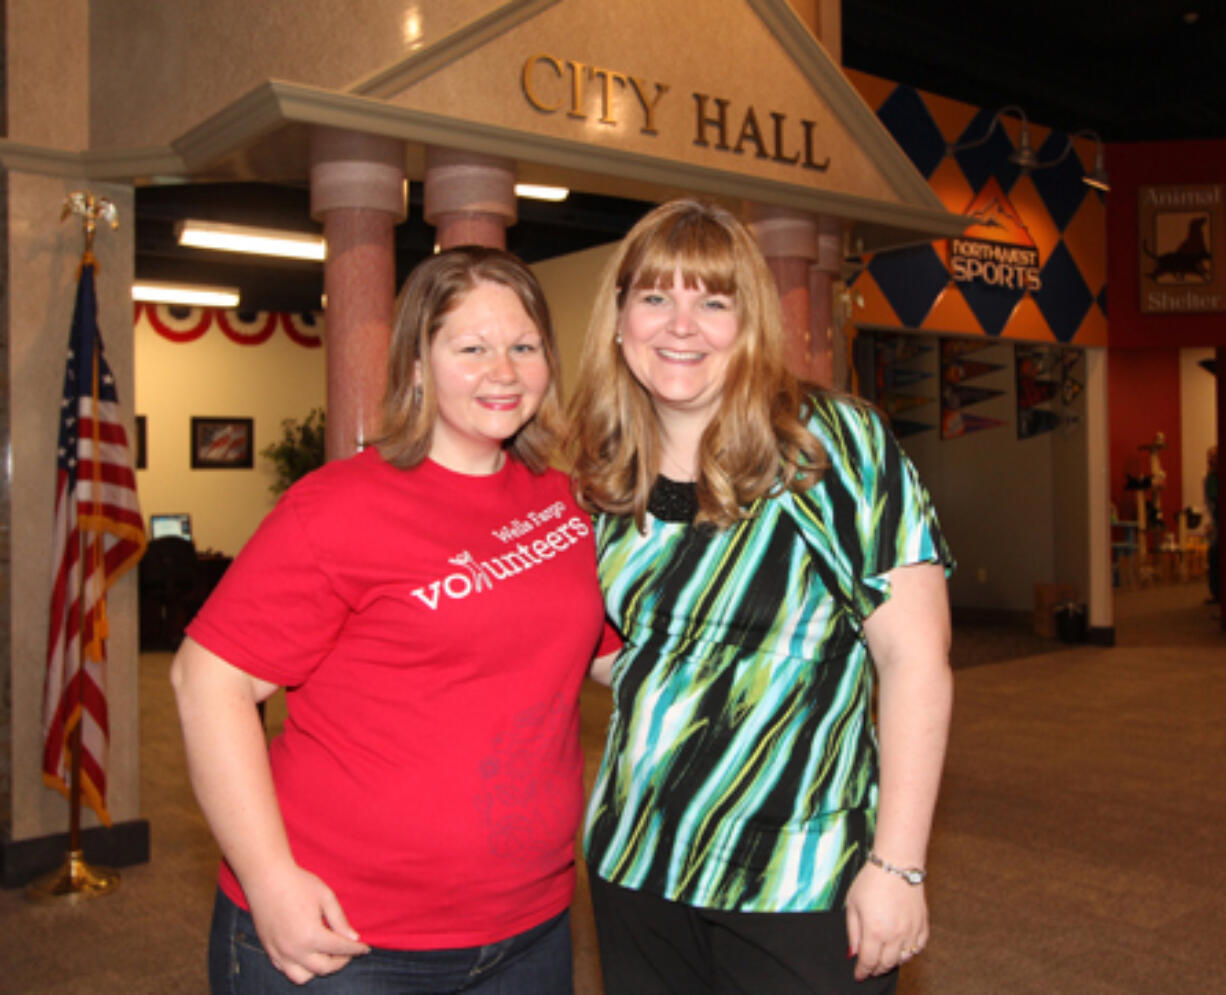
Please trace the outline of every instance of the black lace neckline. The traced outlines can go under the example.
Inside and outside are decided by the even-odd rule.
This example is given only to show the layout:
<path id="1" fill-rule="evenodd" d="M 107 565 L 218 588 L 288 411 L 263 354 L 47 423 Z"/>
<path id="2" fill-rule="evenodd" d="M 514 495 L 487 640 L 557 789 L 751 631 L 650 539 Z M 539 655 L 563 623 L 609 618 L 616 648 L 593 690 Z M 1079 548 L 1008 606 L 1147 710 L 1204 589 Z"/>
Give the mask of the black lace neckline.
<path id="1" fill-rule="evenodd" d="M 681 482 L 659 475 L 648 498 L 647 510 L 658 520 L 675 523 L 688 523 L 693 521 L 698 512 L 697 486 L 695 482 Z"/>

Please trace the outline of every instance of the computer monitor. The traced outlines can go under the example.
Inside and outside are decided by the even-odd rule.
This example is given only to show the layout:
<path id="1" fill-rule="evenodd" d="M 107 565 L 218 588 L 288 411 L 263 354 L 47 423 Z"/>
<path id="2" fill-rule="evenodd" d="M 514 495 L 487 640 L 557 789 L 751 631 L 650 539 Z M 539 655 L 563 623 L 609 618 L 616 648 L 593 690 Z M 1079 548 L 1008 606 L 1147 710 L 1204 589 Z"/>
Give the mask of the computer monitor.
<path id="1" fill-rule="evenodd" d="M 174 514 L 151 514 L 150 519 L 150 535 L 152 539 L 156 539 L 170 536 L 192 541 L 192 534 L 190 514 L 184 513 L 176 513 Z"/>

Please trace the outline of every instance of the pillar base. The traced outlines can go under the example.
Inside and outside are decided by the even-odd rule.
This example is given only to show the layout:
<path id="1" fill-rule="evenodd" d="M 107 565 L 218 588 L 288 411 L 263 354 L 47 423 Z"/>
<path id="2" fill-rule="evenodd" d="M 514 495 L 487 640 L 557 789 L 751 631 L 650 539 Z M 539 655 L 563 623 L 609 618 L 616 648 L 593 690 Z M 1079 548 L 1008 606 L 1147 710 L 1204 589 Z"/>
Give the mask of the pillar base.
<path id="1" fill-rule="evenodd" d="M 45 836 L 13 841 L 6 837 L 0 841 L 0 886 L 7 888 L 23 886 L 61 865 L 69 851 L 69 833 L 64 832 Z M 148 862 L 150 857 L 150 827 L 147 819 L 138 819 L 102 827 L 85 828 L 80 831 L 82 849 L 88 861 L 115 867 L 129 866 Z"/>

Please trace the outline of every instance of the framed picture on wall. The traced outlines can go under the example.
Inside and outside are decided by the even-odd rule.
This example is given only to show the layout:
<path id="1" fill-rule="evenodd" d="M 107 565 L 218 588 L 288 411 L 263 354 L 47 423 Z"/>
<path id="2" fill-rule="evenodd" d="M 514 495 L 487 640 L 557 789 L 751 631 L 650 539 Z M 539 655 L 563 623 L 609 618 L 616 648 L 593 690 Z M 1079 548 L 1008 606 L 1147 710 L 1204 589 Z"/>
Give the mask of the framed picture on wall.
<path id="1" fill-rule="evenodd" d="M 192 416 L 191 421 L 191 438 L 190 442 L 191 464 L 192 469 L 251 469 L 254 464 L 253 418 L 215 417 L 204 417 Z"/>

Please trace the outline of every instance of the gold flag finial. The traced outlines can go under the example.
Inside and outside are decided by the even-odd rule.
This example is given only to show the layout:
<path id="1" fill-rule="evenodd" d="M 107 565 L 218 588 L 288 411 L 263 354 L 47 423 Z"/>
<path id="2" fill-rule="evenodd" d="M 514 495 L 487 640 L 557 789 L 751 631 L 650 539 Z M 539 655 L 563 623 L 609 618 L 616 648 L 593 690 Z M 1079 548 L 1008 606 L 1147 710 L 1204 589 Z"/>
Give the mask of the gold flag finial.
<path id="1" fill-rule="evenodd" d="M 74 191 L 65 198 L 61 213 L 61 222 L 73 214 L 82 218 L 85 242 L 84 261 L 91 261 L 93 241 L 99 219 L 109 224 L 112 230 L 118 229 L 118 213 L 116 205 L 109 199 L 104 197 L 95 198 L 91 191 Z"/>

